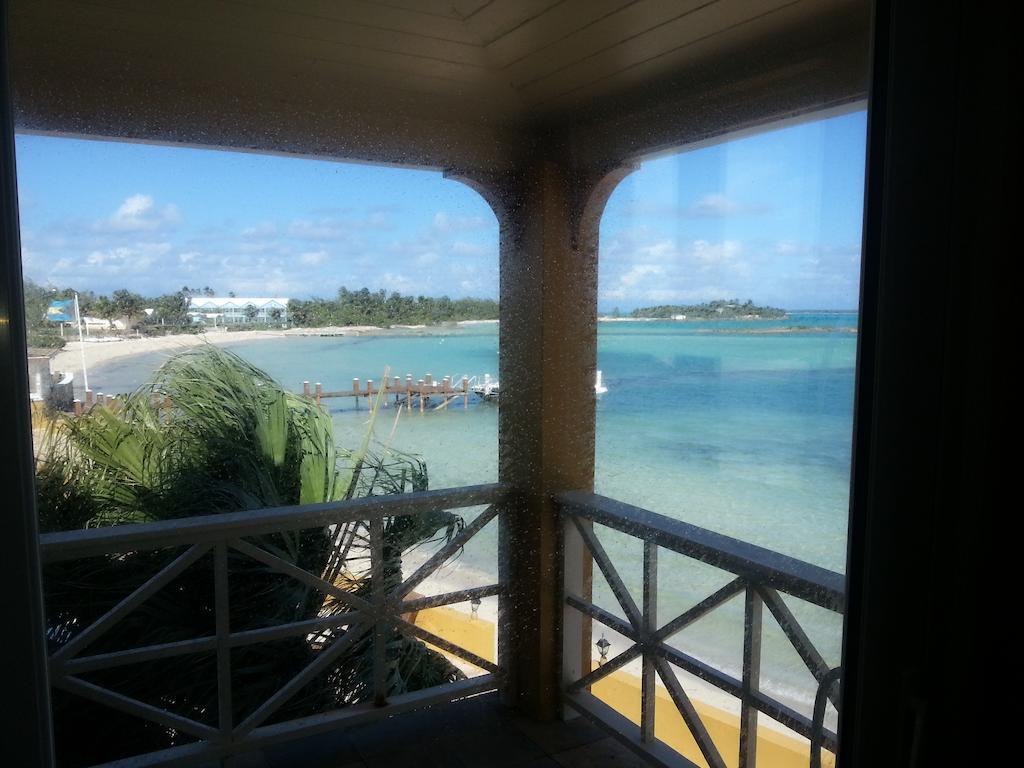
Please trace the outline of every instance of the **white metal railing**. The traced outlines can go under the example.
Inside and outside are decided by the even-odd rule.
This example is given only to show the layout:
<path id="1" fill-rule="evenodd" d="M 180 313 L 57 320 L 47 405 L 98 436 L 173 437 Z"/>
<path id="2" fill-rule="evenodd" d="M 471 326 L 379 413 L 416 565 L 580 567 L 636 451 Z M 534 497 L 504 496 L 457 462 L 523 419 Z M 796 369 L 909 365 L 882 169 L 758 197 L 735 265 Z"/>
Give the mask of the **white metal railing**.
<path id="1" fill-rule="evenodd" d="M 841 574 L 723 535 L 589 492 L 571 492 L 557 496 L 565 536 L 564 593 L 565 658 L 563 668 L 565 703 L 612 732 L 654 765 L 693 766 L 691 762 L 654 737 L 656 677 L 660 679 L 709 766 L 723 768 L 726 762 L 672 669 L 672 664 L 734 696 L 740 703 L 740 733 L 738 763 L 741 768 L 752 768 L 756 763 L 758 713 L 763 713 L 811 740 L 811 766 L 820 766 L 821 748 L 836 752 L 839 737 L 823 725 L 826 699 L 839 706 L 838 685 L 841 669 L 830 669 L 782 598 L 781 592 L 841 614 L 845 611 L 845 579 Z M 762 610 L 766 605 L 819 685 L 813 715 L 810 719 L 760 690 Z M 743 679 L 737 679 L 667 644 L 670 637 L 738 595 L 744 598 Z M 658 548 L 676 552 L 735 574 L 735 579 L 667 623 L 656 620 Z M 638 607 L 593 529 L 594 522 L 643 540 L 643 600 Z M 641 710 L 639 727 L 591 694 L 590 686 L 636 659 L 641 659 Z M 595 669 L 590 669 L 589 651 L 580 659 L 583 621 L 595 620 L 629 639 L 633 644 Z M 594 604 L 581 593 L 587 588 L 581 574 L 583 557 L 592 556 L 625 615 L 625 621 Z"/>
<path id="2" fill-rule="evenodd" d="M 196 742 L 129 759 L 130 765 L 186 764 L 223 757 L 252 748 L 347 724 L 385 717 L 404 710 L 452 700 L 495 689 L 501 672 L 497 665 L 402 618 L 415 611 L 495 596 L 501 601 L 504 591 L 500 583 L 411 599 L 408 595 L 499 514 L 509 494 L 503 485 L 491 484 L 320 504 L 266 509 L 160 522 L 44 534 L 39 546 L 44 565 L 84 558 L 184 547 L 184 551 L 88 626 L 75 629 L 49 658 L 50 685 L 195 738 Z M 90 646 L 135 610 L 212 550 L 215 632 L 211 635 L 90 655 Z M 103 687 L 80 677 L 88 672 L 204 652 L 216 654 L 217 722 L 215 727 Z M 229 611 L 230 553 L 255 560 L 272 571 L 284 574 L 338 602 L 345 610 L 324 617 L 233 632 Z M 361 522 L 367 526 L 372 595 L 363 598 L 289 562 L 260 545 L 258 537 L 276 533 Z M 244 646 L 315 634 L 322 644 L 311 662 L 238 723 L 233 720 L 231 651 Z M 388 589 L 380 576 L 384 565 L 384 519 L 481 505 L 489 506 L 401 582 Z M 327 670 L 357 642 L 372 641 L 374 701 L 271 724 L 266 721 L 317 675 Z M 479 676 L 389 698 L 385 673 L 386 642 L 393 630 L 424 641 L 486 671 Z"/>

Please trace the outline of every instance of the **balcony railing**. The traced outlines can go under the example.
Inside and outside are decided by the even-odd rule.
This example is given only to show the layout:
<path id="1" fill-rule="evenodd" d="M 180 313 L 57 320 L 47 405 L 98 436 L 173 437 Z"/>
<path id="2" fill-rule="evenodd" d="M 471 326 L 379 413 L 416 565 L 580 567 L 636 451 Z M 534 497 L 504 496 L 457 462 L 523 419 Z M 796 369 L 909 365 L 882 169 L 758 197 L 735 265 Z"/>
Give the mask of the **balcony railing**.
<path id="1" fill-rule="evenodd" d="M 714 768 L 724 768 L 727 763 L 670 665 L 692 674 L 736 698 L 740 705 L 738 765 L 742 768 L 755 765 L 758 741 L 756 720 L 761 712 L 810 740 L 810 765 L 820 766 L 822 747 L 836 753 L 838 736 L 823 726 L 826 699 L 838 708 L 839 668 L 830 669 L 782 598 L 780 592 L 840 614 L 845 610 L 844 576 L 826 569 L 655 513 L 591 493 L 573 492 L 558 496 L 565 534 L 565 621 L 567 637 L 564 669 L 566 704 L 611 731 L 652 763 L 667 766 L 694 765 L 654 737 L 656 677 L 660 679 L 707 763 Z M 762 607 L 767 606 L 819 686 L 811 719 L 760 690 Z M 742 679 L 738 679 L 667 644 L 668 639 L 739 594 L 744 598 L 744 633 Z M 734 574 L 736 578 L 667 623 L 656 621 L 658 549 L 667 549 Z M 640 720 L 639 727 L 590 693 L 591 686 L 639 657 L 642 666 Z M 592 527 L 597 523 L 643 541 L 642 605 L 637 605 Z M 631 646 L 591 671 L 589 658 L 577 659 L 584 616 L 597 621 L 632 641 Z M 584 583 L 580 576 L 582 560 L 590 553 L 628 620 L 623 620 L 577 593 Z"/>
<path id="2" fill-rule="evenodd" d="M 46 534 L 40 539 L 43 564 L 177 548 L 183 551 L 89 625 L 75 628 L 49 659 L 52 686 L 191 737 L 196 741 L 149 754 L 131 764 L 191 763 L 222 757 L 297 737 L 497 689 L 503 672 L 498 665 L 407 620 L 416 611 L 497 596 L 501 615 L 506 592 L 501 582 L 418 598 L 409 595 L 508 506 L 510 491 L 500 483 L 325 504 L 267 509 L 162 522 Z M 811 766 L 820 765 L 821 750 L 837 751 L 837 735 L 823 725 L 826 700 L 838 706 L 839 669 L 830 669 L 779 593 L 843 614 L 845 603 L 843 576 L 756 546 L 594 494 L 573 491 L 556 498 L 565 529 L 564 647 L 579 651 L 583 622 L 597 620 L 633 644 L 594 670 L 586 660 L 566 653 L 564 703 L 611 731 L 654 765 L 693 765 L 654 736 L 656 677 L 663 685 L 709 766 L 723 768 L 727 763 L 671 667 L 683 669 L 738 699 L 740 707 L 739 766 L 755 765 L 759 712 L 811 740 Z M 209 635 L 111 651 L 91 652 L 98 640 L 167 585 L 211 552 L 215 632 Z M 216 724 L 205 723 L 117 692 L 84 678 L 91 672 L 200 653 L 216 655 Z M 313 619 L 240 630 L 231 626 L 229 604 L 230 564 L 247 558 L 337 601 L 345 610 Z M 362 597 L 286 560 L 260 543 L 260 536 L 359 522 L 365 525 L 372 593 Z M 232 649 L 296 637 L 312 638 L 318 649 L 311 661 L 236 723 L 232 701 Z M 391 589 L 379 577 L 384 566 L 383 525 L 387 518 L 488 505 L 456 535 Z M 371 642 L 374 701 L 268 723 L 308 682 L 325 671 L 357 642 Z M 426 642 L 484 671 L 479 676 L 397 696 L 387 696 L 386 642 L 394 630 Z M 806 716 L 760 690 L 762 609 L 766 605 L 819 685 L 812 718 Z M 740 594 L 744 600 L 743 672 L 741 680 L 668 644 L 671 637 Z M 658 549 L 675 552 L 732 573 L 736 578 L 667 623 L 656 621 Z M 636 604 L 593 528 L 597 523 L 643 541 L 643 604 Z M 638 727 L 590 693 L 593 685 L 636 659 L 641 663 L 641 707 Z M 584 597 L 577 577 L 587 556 L 599 567 L 626 617 L 625 621 Z"/>
<path id="3" fill-rule="evenodd" d="M 40 538 L 44 565 L 78 559 L 184 547 L 184 551 L 88 626 L 74 629 L 48 660 L 52 686 L 194 738 L 195 742 L 151 753 L 130 765 L 192 762 L 220 758 L 242 751 L 347 724 L 385 717 L 403 710 L 448 701 L 495 689 L 502 671 L 496 664 L 403 618 L 416 611 L 495 596 L 502 602 L 504 591 L 500 583 L 410 599 L 413 590 L 459 552 L 465 544 L 499 514 L 508 495 L 503 485 L 487 485 L 366 498 L 344 502 L 268 509 L 151 523 L 46 534 Z M 90 655 L 90 647 L 116 625 L 212 550 L 215 634 Z M 83 680 L 85 673 L 198 653 L 216 654 L 216 727 Z M 250 558 L 272 571 L 288 576 L 344 606 L 345 610 L 314 619 L 240 631 L 232 629 L 229 609 L 230 551 L 233 558 Z M 261 545 L 259 537 L 291 531 L 349 524 L 366 524 L 372 595 L 362 598 L 315 573 L 303 570 Z M 314 638 L 319 648 L 309 663 L 239 722 L 233 721 L 231 649 L 296 637 Z M 387 589 L 381 574 L 384 567 L 384 520 L 391 518 L 481 505 L 490 505 L 395 587 Z M 302 688 L 365 637 L 372 642 L 374 701 L 271 724 L 266 722 Z M 485 671 L 481 676 L 388 698 L 385 662 L 387 638 L 393 630 L 424 641 Z"/>

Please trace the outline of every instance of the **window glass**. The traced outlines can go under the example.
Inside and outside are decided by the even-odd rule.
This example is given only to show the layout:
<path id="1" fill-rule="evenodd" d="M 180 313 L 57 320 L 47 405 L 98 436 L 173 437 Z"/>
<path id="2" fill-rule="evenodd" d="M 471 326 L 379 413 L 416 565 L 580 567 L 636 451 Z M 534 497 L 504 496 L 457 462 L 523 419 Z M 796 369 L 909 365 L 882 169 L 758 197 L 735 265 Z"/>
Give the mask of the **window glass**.
<path id="1" fill-rule="evenodd" d="M 363 397 L 323 397 L 344 445 L 357 445 L 368 426 L 367 384 L 377 392 L 386 374 L 392 389 L 381 402 L 373 427 L 381 443 L 428 459 L 433 488 L 496 480 L 496 411 L 473 396 L 461 398 L 462 381 L 497 377 L 497 223 L 491 209 L 475 192 L 434 172 L 195 149 L 20 135 L 17 144 L 29 345 L 38 356 L 32 397 L 70 411 L 72 389 L 50 387 L 42 368 L 73 380 L 73 397 L 85 401 L 86 378 L 93 397 L 123 395 L 142 385 L 168 357 L 204 342 L 232 351 L 270 375 L 289 391 L 353 392 L 356 379 Z M 437 392 L 423 399 L 406 397 L 409 377 L 415 389 L 422 381 L 437 383 Z M 76 295 L 84 342 L 79 344 L 74 312 Z M 456 456 L 451 446 L 467 442 L 477 449 Z"/>
<path id="2" fill-rule="evenodd" d="M 600 256 L 596 492 L 746 542 L 840 574 L 845 572 L 857 335 L 866 114 L 857 111 L 767 130 L 645 160 L 612 194 L 601 223 Z M 760 690 L 810 719 L 818 683 L 770 609 L 764 609 Z M 742 592 L 672 638 L 672 646 L 738 680 L 743 674 L 744 602 Z M 660 626 L 728 584 L 735 574 L 662 548 L 657 599 Z M 840 663 L 842 614 L 786 595 L 782 598 L 830 669 Z M 637 538 L 599 527 L 598 534 L 638 603 L 642 589 L 642 556 Z M 724 711 L 736 710 L 735 698 L 674 667 L 692 697 Z M 594 581 L 595 603 L 627 618 L 599 572 Z M 594 628 L 611 643 L 609 658 L 631 643 L 607 627 Z M 825 723 L 834 730 L 837 714 L 829 704 Z M 764 716 L 759 724 L 795 734 Z M 607 682 L 609 700 L 626 702 Z M 622 674 L 639 675 L 639 659 Z"/>
<path id="3" fill-rule="evenodd" d="M 394 506 L 364 520 L 340 513 L 296 523 L 314 505 L 342 506 L 349 500 L 493 482 L 497 479 L 497 410 L 477 389 L 497 374 L 497 229 L 494 215 L 477 193 L 434 172 L 168 147 L 22 135 L 17 141 L 38 513 L 43 533 L 200 518 L 208 526 L 221 514 L 289 506 L 287 516 L 273 532 L 242 528 L 213 544 L 161 539 L 147 545 L 114 542 L 96 556 L 51 560 L 43 570 L 48 652 L 72 659 L 101 655 L 53 682 L 53 727 L 60 764 L 93 764 L 186 744 L 226 721 L 274 724 L 484 674 L 496 659 L 497 598 L 494 588 L 437 604 L 421 602 L 439 594 L 497 584 L 497 525 L 484 499 L 454 499 L 414 515 Z M 396 610 L 407 629 L 380 629 L 387 650 L 379 660 L 373 625 L 345 619 L 380 590 L 411 601 Z M 317 664 L 329 648 L 345 651 L 276 706 L 269 706 L 279 688 Z M 483 513 L 482 529 L 467 543 L 455 537 Z M 177 642 L 186 646 L 150 657 L 135 650 Z M 105 706 L 118 694 L 131 702 L 128 713 Z M 232 696 L 206 682 L 229 676 Z M 207 638 L 229 633 L 224 648 L 212 649 Z M 83 683 L 99 687 L 97 696 L 81 696 Z M 149 596 L 133 602 L 133 593 L 148 583 Z M 145 704 L 163 711 L 154 724 Z"/>

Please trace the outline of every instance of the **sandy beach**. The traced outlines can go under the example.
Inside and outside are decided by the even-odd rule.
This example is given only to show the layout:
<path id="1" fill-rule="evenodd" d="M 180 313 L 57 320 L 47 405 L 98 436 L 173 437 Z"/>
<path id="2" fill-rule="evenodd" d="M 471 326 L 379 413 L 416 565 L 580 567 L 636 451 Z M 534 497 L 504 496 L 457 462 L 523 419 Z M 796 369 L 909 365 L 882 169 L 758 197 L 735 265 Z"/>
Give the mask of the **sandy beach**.
<path id="1" fill-rule="evenodd" d="M 482 572 L 456 559 L 442 566 L 417 587 L 417 593 L 424 595 L 436 595 L 468 588 L 488 585 L 496 581 L 496 574 Z M 739 706 L 737 699 L 720 689 L 692 675 L 682 675 L 680 681 L 689 696 L 696 700 L 738 716 Z M 611 643 L 611 658 L 630 647 L 633 642 L 614 631 L 595 622 L 593 629 L 594 637 L 605 636 Z M 476 615 L 477 620 L 490 622 L 496 625 L 499 619 L 497 597 L 483 599 Z M 809 708 L 811 701 L 792 690 L 774 691 L 769 692 L 784 703 L 799 710 Z M 433 553 L 425 550 L 408 553 L 403 557 L 405 573 L 411 573 Z M 767 716 L 758 721 L 761 726 L 799 740 L 798 736 Z M 622 671 L 639 680 L 642 670 L 642 662 L 639 658 L 622 666 Z M 472 614 L 468 603 L 459 603 L 448 607 L 468 616 Z M 723 668 L 724 672 L 737 678 L 742 674 L 740 669 Z M 595 648 L 592 660 L 595 667 L 601 662 Z M 830 711 L 828 727 L 835 728 L 834 714 Z M 658 688 L 664 688 L 663 682 L 657 678 Z"/>
<path id="2" fill-rule="evenodd" d="M 81 381 L 82 353 L 84 348 L 85 365 L 89 369 L 120 358 L 156 352 L 171 354 L 206 343 L 221 345 L 297 336 L 357 336 L 395 333 L 391 329 L 362 325 L 313 328 L 296 328 L 285 330 L 255 330 L 239 331 L 211 330 L 198 334 L 182 334 L 159 337 L 143 337 L 97 338 L 87 339 L 83 342 L 71 341 L 53 358 L 52 371 L 73 372 L 77 383 Z"/>
<path id="3" fill-rule="evenodd" d="M 120 358 L 155 352 L 165 352 L 170 354 L 205 343 L 224 344 L 283 337 L 284 331 L 241 331 L 237 332 L 211 332 L 200 334 L 187 334 L 158 337 L 146 337 L 79 341 L 71 341 L 53 358 L 52 371 L 74 372 L 76 385 L 82 380 L 82 350 L 84 349 L 85 366 L 89 369 Z"/>
<path id="4" fill-rule="evenodd" d="M 443 333 L 453 327 L 467 327 L 496 324 L 496 320 L 472 320 L 435 326 L 413 325 L 397 325 L 391 328 L 366 325 L 334 326 L 311 328 L 293 328 L 285 330 L 251 330 L 241 331 L 209 330 L 200 334 L 186 334 L 158 337 L 92 338 L 83 342 L 71 341 L 53 357 L 53 371 L 74 372 L 77 383 L 81 381 L 82 355 L 80 349 L 85 348 L 85 364 L 89 369 L 119 358 L 154 352 L 165 352 L 169 354 L 205 343 L 211 343 L 220 345 L 285 337 L 302 337 L 361 336 L 436 333 Z M 830 333 L 843 332 L 856 334 L 856 328 L 798 327 L 793 328 L 739 329 L 708 329 L 700 332 L 719 334 L 724 333 L 753 334 Z M 598 322 L 617 323 L 641 323 L 654 322 L 649 318 L 631 318 L 599 317 Z"/>
<path id="5" fill-rule="evenodd" d="M 498 323 L 496 320 L 472 320 L 434 326 L 414 325 L 398 325 L 388 328 L 366 325 L 330 326 L 325 327 L 234 331 L 212 329 L 200 334 L 183 334 L 158 337 L 143 337 L 97 338 L 87 339 L 83 342 L 69 340 L 66 346 L 53 357 L 52 371 L 75 373 L 76 388 L 82 380 L 82 350 L 84 349 L 85 366 L 90 370 L 113 360 L 136 355 L 160 352 L 170 354 L 205 343 L 221 345 L 287 337 L 317 337 L 419 334 L 432 331 L 440 334 L 453 328 Z"/>

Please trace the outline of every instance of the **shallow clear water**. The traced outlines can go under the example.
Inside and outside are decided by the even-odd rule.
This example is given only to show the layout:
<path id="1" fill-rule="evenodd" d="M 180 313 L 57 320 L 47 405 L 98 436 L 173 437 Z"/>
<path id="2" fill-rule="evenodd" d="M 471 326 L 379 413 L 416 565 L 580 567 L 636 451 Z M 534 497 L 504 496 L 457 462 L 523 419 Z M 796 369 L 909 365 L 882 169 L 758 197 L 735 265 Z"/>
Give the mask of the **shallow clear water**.
<path id="1" fill-rule="evenodd" d="M 845 566 L 856 340 L 853 313 L 795 313 L 784 321 L 722 322 L 606 322 L 599 325 L 598 363 L 609 391 L 599 398 L 597 410 L 597 492 L 748 541 L 841 572 Z M 240 343 L 230 347 L 297 392 L 305 380 L 322 382 L 325 389 L 349 389 L 353 378 L 380 380 L 387 368 L 391 377 L 498 374 L 497 329 L 491 324 L 408 335 L 344 338 L 289 338 Z M 427 459 L 433 488 L 497 480 L 497 405 L 477 404 L 464 411 L 458 403 L 446 411 L 403 413 L 395 426 L 395 407 L 382 411 L 375 428 L 378 438 Z M 742 600 L 736 599 L 677 636 L 676 643 L 738 676 L 742 638 Z M 730 575 L 666 552 L 660 561 L 659 616 L 666 621 L 728 581 Z M 763 684 L 806 712 L 814 694 L 810 677 L 765 610 Z M 115 361 L 92 373 L 95 389 L 110 393 L 134 389 L 166 356 L 150 355 Z M 839 662 L 841 620 L 827 612 L 794 601 L 789 603 L 830 665 Z M 640 596 L 640 548 L 637 541 L 599 530 L 635 598 Z M 338 443 L 354 446 L 366 429 L 367 409 L 355 410 L 351 399 L 325 400 L 335 416 Z M 621 615 L 600 577 L 595 578 L 595 601 Z M 477 563 L 469 550 L 463 566 L 493 571 L 493 563 Z M 786 333 L 765 332 L 789 327 Z"/>

